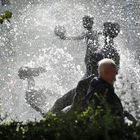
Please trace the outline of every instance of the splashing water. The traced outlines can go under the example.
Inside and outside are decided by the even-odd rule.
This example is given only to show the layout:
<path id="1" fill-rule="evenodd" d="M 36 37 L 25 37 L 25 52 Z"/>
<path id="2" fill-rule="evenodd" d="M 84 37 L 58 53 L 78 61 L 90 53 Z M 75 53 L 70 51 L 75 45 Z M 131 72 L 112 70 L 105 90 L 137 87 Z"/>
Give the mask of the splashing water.
<path id="1" fill-rule="evenodd" d="M 102 28 L 103 23 L 107 21 L 114 21 L 119 23 L 122 27 L 121 34 L 117 37 L 115 41 L 118 47 L 117 47 L 120 52 L 121 58 L 120 74 L 119 75 L 116 84 L 117 93 L 121 97 L 125 107 L 127 109 L 131 107 L 131 111 L 136 114 L 133 99 L 139 100 L 140 82 L 138 77 L 140 73 L 140 67 L 137 60 L 135 58 L 135 51 L 137 50 L 136 43 L 133 44 L 134 48 L 132 49 L 129 41 L 130 31 L 130 26 L 133 22 L 129 19 L 130 15 L 126 13 L 127 3 L 130 3 L 125 1 L 105 0 L 91 0 L 87 2 L 86 0 L 75 0 L 71 1 L 67 0 L 55 1 L 42 1 L 44 0 L 32 1 L 21 0 L 17 2 L 11 1 L 11 5 L 2 8 L 2 10 L 9 9 L 13 12 L 14 16 L 10 24 L 6 23 L 0 26 L 0 65 L 1 63 L 0 72 L 0 84 L 1 92 L 0 96 L 1 100 L 1 111 L 3 114 L 7 112 L 10 118 L 22 121 L 29 120 L 36 118 L 40 119 L 42 117 L 25 102 L 25 93 L 27 89 L 27 82 L 19 79 L 18 75 L 18 69 L 22 66 L 36 67 L 41 66 L 46 68 L 47 72 L 42 74 L 38 77 L 35 77 L 36 87 L 40 89 L 47 89 L 51 90 L 58 95 L 62 95 L 74 87 L 84 74 L 85 70 L 84 58 L 86 49 L 86 44 L 82 41 L 63 41 L 54 35 L 54 29 L 56 25 L 63 25 L 66 29 L 68 35 L 79 35 L 83 30 L 81 20 L 84 15 L 93 15 L 95 19 L 95 24 L 94 28 L 97 30 Z M 49 100 L 45 108 L 46 112 L 51 107 L 58 96 L 54 96 L 54 99 Z M 133 31 L 137 31 L 135 28 Z M 137 107 L 139 104 L 137 101 Z"/>

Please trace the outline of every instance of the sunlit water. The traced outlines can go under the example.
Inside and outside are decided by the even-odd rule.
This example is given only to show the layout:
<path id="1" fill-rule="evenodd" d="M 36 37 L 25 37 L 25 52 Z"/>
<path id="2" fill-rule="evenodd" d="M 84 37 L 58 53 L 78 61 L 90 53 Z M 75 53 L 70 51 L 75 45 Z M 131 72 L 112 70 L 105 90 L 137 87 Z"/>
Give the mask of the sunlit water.
<path id="1" fill-rule="evenodd" d="M 27 89 L 27 82 L 19 79 L 18 75 L 18 69 L 22 66 L 36 67 L 41 66 L 46 68 L 47 72 L 42 74 L 38 77 L 35 78 L 36 84 L 36 88 L 41 89 L 49 89 L 57 95 L 45 102 L 43 109 L 45 113 L 53 104 L 57 98 L 76 86 L 77 82 L 81 79 L 85 72 L 84 58 L 86 49 L 86 45 L 84 41 L 63 41 L 54 35 L 54 29 L 56 25 L 64 25 L 67 31 L 67 35 L 71 36 L 78 35 L 84 31 L 81 20 L 84 15 L 93 15 L 95 19 L 95 23 L 94 28 L 97 30 L 102 30 L 103 23 L 107 21 L 113 21 L 117 22 L 121 25 L 122 29 L 121 33 L 115 40 L 116 45 L 121 57 L 120 71 L 115 85 L 117 90 L 116 91 L 121 98 L 125 108 L 130 110 L 134 114 L 136 109 L 132 101 L 136 98 L 138 108 L 139 102 L 140 78 L 139 79 L 140 71 L 139 60 L 135 58 L 138 47 L 137 41 L 133 41 L 133 47 L 131 41 L 138 33 L 138 27 L 136 30 L 131 26 L 136 19 L 129 20 L 130 15 L 126 10 L 127 6 L 130 2 L 129 1 L 101 0 L 79 0 L 57 0 L 53 1 L 47 0 L 30 1 L 20 0 L 15 2 L 11 0 L 11 5 L 4 7 L 1 6 L 1 12 L 9 8 L 13 13 L 13 17 L 10 24 L 6 23 L 0 26 L 0 68 L 0 82 L 1 114 L 7 113 L 10 118 L 21 121 L 37 119 L 41 118 L 40 114 L 31 108 L 25 101 L 25 93 Z M 134 31 L 132 37 L 132 31 Z M 130 8 L 132 10 L 130 13 L 134 11 Z"/>

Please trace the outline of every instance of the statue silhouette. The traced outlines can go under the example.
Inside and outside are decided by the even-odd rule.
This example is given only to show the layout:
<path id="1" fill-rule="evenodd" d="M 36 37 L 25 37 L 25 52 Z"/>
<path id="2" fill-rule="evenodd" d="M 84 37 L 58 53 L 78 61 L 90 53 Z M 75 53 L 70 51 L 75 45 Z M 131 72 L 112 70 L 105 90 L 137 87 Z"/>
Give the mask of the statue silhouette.
<path id="1" fill-rule="evenodd" d="M 87 30 L 81 34 L 77 36 L 71 37 L 72 36 L 67 36 L 65 35 L 66 31 L 64 27 L 60 26 L 56 26 L 55 31 L 54 29 L 55 34 L 61 38 L 63 40 L 81 40 L 85 39 L 86 44 L 87 46 L 85 58 L 86 69 L 86 73 L 85 75 L 86 77 L 91 75 L 92 71 L 91 73 L 92 66 L 89 64 L 91 64 L 90 59 L 91 61 L 90 56 L 98 49 L 99 45 L 99 39 L 98 39 L 99 37 L 102 33 L 95 30 L 93 30 L 94 20 L 94 18 L 86 15 L 82 19 L 83 27 Z"/>
<path id="2" fill-rule="evenodd" d="M 119 69 L 120 57 L 120 56 L 117 50 L 114 45 L 114 38 L 117 37 L 120 31 L 120 25 L 118 23 L 106 22 L 103 24 L 104 29 L 103 27 L 104 42 L 105 40 L 104 44 L 105 45 L 101 48 L 97 50 L 93 53 L 90 53 L 89 60 L 90 61 L 86 63 L 86 64 L 88 68 L 88 76 L 93 75 L 91 74 L 96 74 L 94 75 L 98 76 L 98 69 L 97 71 L 98 66 L 97 66 L 99 61 L 104 58 L 108 58 L 113 59 L 118 67 Z"/>
<path id="3" fill-rule="evenodd" d="M 46 70 L 45 69 L 41 67 L 35 68 L 25 67 L 21 67 L 18 72 L 18 77 L 19 75 L 20 79 L 25 80 L 27 80 L 28 84 L 28 85 L 25 97 L 26 101 L 32 108 L 38 112 L 43 116 L 44 114 L 42 110 L 39 106 L 43 104 L 45 102 L 46 98 L 45 94 L 41 94 L 43 93 L 43 90 L 36 90 L 35 87 L 35 82 L 34 77 L 38 76 L 42 73 L 46 72 Z"/>

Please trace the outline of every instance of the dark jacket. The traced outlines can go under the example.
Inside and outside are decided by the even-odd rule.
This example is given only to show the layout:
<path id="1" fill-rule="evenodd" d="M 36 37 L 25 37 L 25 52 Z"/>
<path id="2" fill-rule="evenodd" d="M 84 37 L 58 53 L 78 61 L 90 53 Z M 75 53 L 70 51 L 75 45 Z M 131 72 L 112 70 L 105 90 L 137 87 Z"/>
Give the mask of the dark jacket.
<path id="1" fill-rule="evenodd" d="M 109 110 L 110 108 L 110 110 L 112 114 L 112 115 L 120 117 L 123 119 L 123 108 L 120 100 L 117 95 L 116 95 L 114 91 L 114 87 L 110 84 L 108 83 L 104 80 L 100 78 L 93 78 L 93 79 L 90 84 L 89 87 L 87 94 L 83 100 L 83 106 L 86 107 L 90 105 L 91 106 L 94 108 L 98 107 L 99 106 L 103 108 L 104 109 L 108 109 L 106 108 L 107 106 Z"/>
<path id="2" fill-rule="evenodd" d="M 92 75 L 88 77 L 83 79 L 80 81 L 79 81 L 77 86 L 75 90 L 75 95 L 74 95 L 72 104 L 70 112 L 71 110 L 72 112 L 75 111 L 81 111 L 79 112 L 83 111 L 82 102 L 86 95 L 89 88 L 89 85 L 91 81 L 95 76 L 96 75 Z"/>
<path id="3" fill-rule="evenodd" d="M 56 101 L 50 111 L 54 113 L 59 113 L 61 111 L 66 107 L 72 105 L 71 110 L 72 111 L 81 109 L 82 101 L 82 100 L 85 96 L 87 93 L 88 87 L 89 89 L 89 84 L 93 78 L 94 77 L 96 76 L 93 75 L 89 77 L 83 79 L 78 82 L 77 87 L 71 90 Z"/>

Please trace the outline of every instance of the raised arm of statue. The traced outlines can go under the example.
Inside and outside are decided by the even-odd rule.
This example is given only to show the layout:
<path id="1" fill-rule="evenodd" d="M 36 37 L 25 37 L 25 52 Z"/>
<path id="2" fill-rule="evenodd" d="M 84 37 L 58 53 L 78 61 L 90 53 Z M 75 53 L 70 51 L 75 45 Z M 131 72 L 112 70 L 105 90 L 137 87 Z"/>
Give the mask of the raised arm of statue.
<path id="1" fill-rule="evenodd" d="M 84 33 L 80 34 L 82 35 L 74 36 L 67 36 L 66 35 L 65 40 L 83 40 L 85 38 L 86 34 Z"/>
<path id="2" fill-rule="evenodd" d="M 61 26 L 56 26 L 54 30 L 55 35 L 60 37 L 60 39 L 65 40 L 81 40 L 85 38 L 86 34 L 87 33 L 82 33 L 81 35 L 75 36 L 66 36 L 65 33 L 66 35 L 66 31 L 65 27 Z"/>

